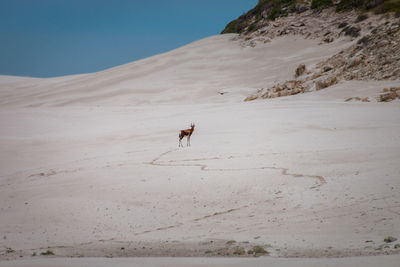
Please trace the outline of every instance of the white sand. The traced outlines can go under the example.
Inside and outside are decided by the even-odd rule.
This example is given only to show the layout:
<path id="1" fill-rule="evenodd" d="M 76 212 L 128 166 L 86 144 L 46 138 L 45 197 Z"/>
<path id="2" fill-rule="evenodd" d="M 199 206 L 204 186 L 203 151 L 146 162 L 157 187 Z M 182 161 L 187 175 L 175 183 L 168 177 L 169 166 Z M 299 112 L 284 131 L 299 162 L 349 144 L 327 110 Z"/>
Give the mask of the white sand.
<path id="1" fill-rule="evenodd" d="M 343 102 L 346 98 L 354 96 L 376 96 L 383 87 L 394 85 L 400 86 L 400 81 L 382 82 L 344 82 L 322 91 L 270 100 L 242 102 L 247 93 L 281 80 L 291 78 L 297 65 L 303 62 L 310 66 L 349 44 L 345 40 L 327 45 L 290 37 L 275 40 L 271 43 L 245 48 L 230 40 L 232 34 L 208 38 L 165 54 L 97 73 L 48 79 L 0 77 L 0 253 L 3 259 L 30 255 L 50 248 L 58 255 L 104 256 L 117 253 L 112 250 L 121 245 L 132 255 L 136 255 L 141 243 L 154 244 L 154 253 L 147 246 L 145 255 L 165 254 L 164 246 L 202 244 L 230 240 L 265 245 L 272 256 L 297 256 L 308 257 L 365 255 L 400 252 L 392 247 L 382 249 L 383 238 L 389 235 L 400 238 L 400 103 L 379 103 Z M 178 131 L 192 122 L 197 123 L 191 147 L 178 149 Z M 373 258 L 380 262 L 393 262 L 394 256 Z M 4 248 L 13 248 L 16 253 L 6 253 Z M 338 260 L 325 260 L 334 265 Z"/>

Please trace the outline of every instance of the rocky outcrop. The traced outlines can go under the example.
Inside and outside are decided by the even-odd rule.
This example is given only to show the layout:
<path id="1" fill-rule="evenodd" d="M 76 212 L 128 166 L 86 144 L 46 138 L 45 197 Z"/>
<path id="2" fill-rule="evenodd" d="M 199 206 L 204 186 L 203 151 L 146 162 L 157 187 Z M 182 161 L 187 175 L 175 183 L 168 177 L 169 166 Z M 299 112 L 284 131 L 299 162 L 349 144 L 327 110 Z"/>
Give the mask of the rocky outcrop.
<path id="1" fill-rule="evenodd" d="M 400 21 L 391 23 L 383 24 L 376 27 L 368 34 L 359 39 L 357 43 L 326 60 L 318 64 L 320 73 L 329 68 L 335 76 L 341 79 L 350 80 L 354 79 L 361 80 L 392 80 L 400 78 Z"/>
<path id="2" fill-rule="evenodd" d="M 258 30 L 269 24 L 279 18 L 280 18 L 303 13 L 307 11 L 317 14 L 328 7 L 338 13 L 341 13 L 355 10 L 359 12 L 371 11 L 377 14 L 381 14 L 389 12 L 394 12 L 398 18 L 400 15 L 400 6 L 397 1 L 389 0 L 332 0 L 259 0 L 256 6 L 235 20 L 234 20 L 227 24 L 225 28 L 221 33 L 241 33 L 248 34 Z M 357 37 L 359 33 L 359 28 L 350 25 L 347 27 L 343 26 L 345 34 L 350 36 Z M 366 19 L 368 16 L 361 13 L 353 23 L 358 23 Z M 300 23 L 296 25 L 301 25 L 301 21 Z"/>
<path id="3" fill-rule="evenodd" d="M 297 79 L 275 84 L 272 87 L 259 89 L 256 93 L 251 95 L 247 97 L 244 101 L 251 101 L 260 98 L 264 99 L 269 98 L 274 98 L 278 97 L 289 96 L 316 90 L 320 90 L 326 88 L 335 84 L 338 82 L 338 78 L 330 73 L 325 73 L 309 71 L 306 68 L 305 64 L 301 64 L 297 67 L 294 75 Z"/>
<path id="4" fill-rule="evenodd" d="M 271 98 L 291 95 L 328 88 L 342 80 L 391 80 L 400 79 L 400 19 L 392 14 L 378 15 L 371 13 L 360 13 L 354 10 L 361 6 L 363 10 L 373 10 L 388 2 L 384 0 L 361 0 L 356 2 L 348 0 L 331 1 L 319 0 L 318 8 L 314 9 L 310 7 L 311 2 L 285 1 L 260 0 L 256 7 L 238 19 L 237 23 L 241 25 L 240 35 L 231 38 L 238 41 L 242 47 L 252 47 L 269 42 L 275 38 L 286 35 L 298 35 L 304 38 L 319 40 L 321 44 L 334 42 L 339 39 L 353 42 L 352 45 L 329 58 L 320 62 L 310 70 L 303 64 L 299 65 L 294 74 L 295 80 L 281 81 L 271 87 L 259 89 L 256 93 L 246 98 L 246 101 L 262 98 Z M 395 93 L 389 92 L 381 98 L 384 102 L 393 98 Z M 274 7 L 285 13 L 275 16 L 270 15 Z M 337 12 L 338 10 L 347 12 Z"/>
<path id="5" fill-rule="evenodd" d="M 371 14 L 363 16 L 350 12 L 339 14 L 335 13 L 333 9 L 324 9 L 318 15 L 314 13 L 306 14 L 310 11 L 291 17 L 279 18 L 272 24 L 265 27 L 261 30 L 247 35 L 237 36 L 236 39 L 241 41 L 241 46 L 256 46 L 260 41 L 267 42 L 278 36 L 285 35 L 301 35 L 306 38 L 320 39 L 321 44 L 334 41 L 338 38 L 344 38 L 350 41 L 354 41 L 352 45 L 327 59 L 320 62 L 313 68 L 309 69 L 303 64 L 299 65 L 294 74 L 295 81 L 297 85 L 295 89 L 291 87 L 293 80 L 280 82 L 269 88 L 261 89 L 256 93 L 245 99 L 247 101 L 259 98 L 271 98 L 290 95 L 328 88 L 342 80 L 393 80 L 400 79 L 400 19 L 389 16 L 384 17 Z M 386 102 L 394 99 L 395 93 L 388 93 L 381 96 L 378 101 Z M 360 101 L 369 102 L 364 99 L 360 98 Z M 359 100 L 355 98 L 350 100 Z"/>
<path id="6" fill-rule="evenodd" d="M 400 87 L 394 87 L 390 88 L 384 88 L 382 91 L 384 92 L 379 96 L 378 101 L 381 102 L 391 102 L 391 101 L 396 99 L 400 99 Z"/>
<path id="7" fill-rule="evenodd" d="M 347 99 L 346 98 L 345 102 L 354 101 L 352 100 L 356 101 L 369 102 L 370 102 L 369 98 L 367 97 L 362 98 L 360 97 L 351 97 Z"/>
<path id="8" fill-rule="evenodd" d="M 281 84 L 277 84 L 270 88 L 258 90 L 257 94 L 252 95 L 246 98 L 244 101 L 249 101 L 254 100 L 258 98 L 273 98 L 277 97 L 295 95 L 295 94 L 304 93 L 306 89 L 304 86 L 304 81 L 300 80 L 291 80 Z"/>
<path id="9" fill-rule="evenodd" d="M 295 78 L 296 78 L 302 75 L 306 72 L 306 66 L 303 64 L 301 64 L 296 68 L 295 73 Z"/>

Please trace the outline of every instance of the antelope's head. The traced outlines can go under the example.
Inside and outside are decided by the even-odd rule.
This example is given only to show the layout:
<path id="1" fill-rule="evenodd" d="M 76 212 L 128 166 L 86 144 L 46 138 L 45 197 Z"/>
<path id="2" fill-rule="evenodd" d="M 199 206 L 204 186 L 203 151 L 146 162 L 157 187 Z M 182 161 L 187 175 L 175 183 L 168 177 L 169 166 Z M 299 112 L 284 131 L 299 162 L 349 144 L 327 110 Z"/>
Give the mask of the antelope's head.
<path id="1" fill-rule="evenodd" d="M 194 129 L 195 128 L 195 124 L 193 123 L 191 123 L 191 128 Z"/>

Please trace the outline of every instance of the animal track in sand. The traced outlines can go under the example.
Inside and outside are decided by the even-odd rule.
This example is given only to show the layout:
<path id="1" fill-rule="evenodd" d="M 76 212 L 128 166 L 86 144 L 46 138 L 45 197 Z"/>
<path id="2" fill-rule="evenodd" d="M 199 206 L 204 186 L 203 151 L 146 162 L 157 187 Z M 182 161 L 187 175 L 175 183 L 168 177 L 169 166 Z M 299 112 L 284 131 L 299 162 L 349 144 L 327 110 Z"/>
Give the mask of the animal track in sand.
<path id="1" fill-rule="evenodd" d="M 223 215 L 237 211 L 243 208 L 247 208 L 249 206 L 247 205 L 244 206 L 236 208 L 232 208 L 224 211 L 215 212 L 211 214 L 207 215 L 197 218 L 190 220 L 192 222 L 199 222 L 199 221 L 208 219 L 214 217 Z M 159 227 L 154 230 L 147 230 L 137 233 L 133 234 L 136 235 L 140 235 L 153 232 L 171 229 L 179 227 L 185 225 L 182 223 L 178 223 L 176 224 L 163 227 Z"/>
<path id="2" fill-rule="evenodd" d="M 238 208 L 234 208 L 224 211 L 219 212 L 215 212 L 215 213 L 198 218 L 197 218 L 192 221 L 197 222 L 208 218 L 217 216 L 227 214 L 241 209 L 244 208 L 249 207 L 246 205 Z"/>
<path id="3" fill-rule="evenodd" d="M 258 170 L 268 169 L 273 170 L 277 170 L 281 171 L 281 174 L 285 176 L 290 176 L 295 178 L 302 177 L 315 179 L 319 181 L 313 186 L 309 189 L 314 189 L 319 187 L 326 183 L 326 181 L 323 176 L 318 175 L 314 175 L 295 173 L 290 173 L 288 168 L 269 166 L 264 166 L 252 168 L 210 168 L 205 164 L 196 163 L 190 164 L 186 164 L 181 162 L 195 162 L 209 160 L 228 160 L 236 158 L 247 158 L 255 155 L 235 156 L 221 157 L 199 158 L 178 160 L 160 161 L 160 159 L 169 154 L 178 150 L 179 149 L 173 149 L 162 153 L 147 164 L 155 166 L 164 166 L 187 167 L 199 167 L 203 171 L 235 171 Z M 255 156 L 260 156 L 264 154 L 262 154 Z"/>

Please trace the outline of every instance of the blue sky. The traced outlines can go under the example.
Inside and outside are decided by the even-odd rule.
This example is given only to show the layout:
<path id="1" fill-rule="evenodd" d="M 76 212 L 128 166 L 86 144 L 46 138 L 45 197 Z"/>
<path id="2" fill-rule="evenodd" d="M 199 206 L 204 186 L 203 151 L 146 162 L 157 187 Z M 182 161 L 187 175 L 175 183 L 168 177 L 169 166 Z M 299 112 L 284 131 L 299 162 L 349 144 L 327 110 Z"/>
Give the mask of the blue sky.
<path id="1" fill-rule="evenodd" d="M 156 54 L 168 51 L 196 40 L 219 33 L 227 23 L 256 5 L 258 0 L 106 0 L 0 0 L 0 74 L 39 77 L 51 77 L 72 74 L 93 72 L 130 62 Z"/>

